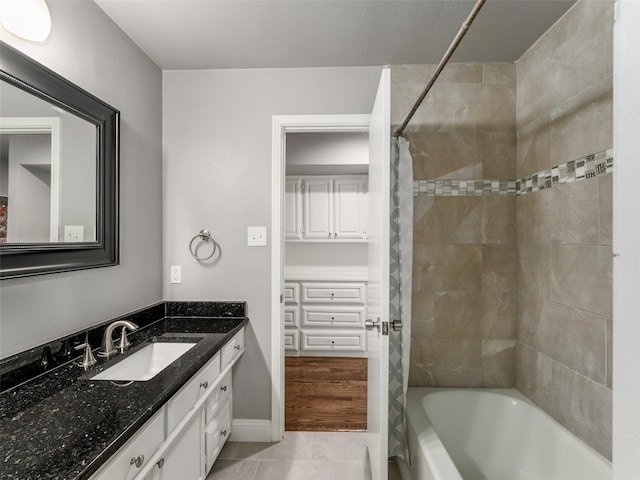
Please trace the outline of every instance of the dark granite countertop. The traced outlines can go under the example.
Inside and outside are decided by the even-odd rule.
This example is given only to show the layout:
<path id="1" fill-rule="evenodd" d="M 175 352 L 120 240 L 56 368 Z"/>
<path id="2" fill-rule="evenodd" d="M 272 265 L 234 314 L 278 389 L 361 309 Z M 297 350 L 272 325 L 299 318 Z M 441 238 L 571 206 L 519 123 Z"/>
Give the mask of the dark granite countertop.
<path id="1" fill-rule="evenodd" d="M 206 363 L 238 331 L 249 322 L 247 318 L 165 317 L 152 323 L 129 336 L 133 346 L 123 355 L 118 355 L 107 363 L 101 359 L 91 372 L 85 372 L 75 359 L 29 381 L 8 390 L 0 395 L 0 476 L 3 480 L 88 479 L 108 459 Z M 194 341 L 198 343 L 181 357 L 148 381 L 132 382 L 91 381 L 89 378 L 141 348 L 149 341 Z"/>

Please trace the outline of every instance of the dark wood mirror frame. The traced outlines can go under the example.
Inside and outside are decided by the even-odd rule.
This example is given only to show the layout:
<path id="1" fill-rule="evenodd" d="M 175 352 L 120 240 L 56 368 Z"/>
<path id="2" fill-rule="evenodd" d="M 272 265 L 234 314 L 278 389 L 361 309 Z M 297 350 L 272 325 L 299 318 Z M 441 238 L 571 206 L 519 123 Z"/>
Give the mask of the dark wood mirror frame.
<path id="1" fill-rule="evenodd" d="M 60 243 L 0 244 L 0 279 L 6 279 L 117 265 L 119 261 L 119 214 L 118 210 L 119 186 L 119 111 L 3 42 L 0 42 L 0 79 L 67 111 L 95 125 L 97 133 L 96 158 L 97 185 L 96 242 L 84 243 Z"/>

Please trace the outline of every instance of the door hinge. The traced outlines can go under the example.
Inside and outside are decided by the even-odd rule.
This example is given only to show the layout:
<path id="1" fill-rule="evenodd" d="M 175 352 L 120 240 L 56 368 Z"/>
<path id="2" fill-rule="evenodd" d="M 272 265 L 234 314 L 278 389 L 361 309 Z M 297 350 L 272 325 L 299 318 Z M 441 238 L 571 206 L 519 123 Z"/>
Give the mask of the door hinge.
<path id="1" fill-rule="evenodd" d="M 281 294 L 280 297 L 280 303 L 283 303 L 283 294 Z"/>

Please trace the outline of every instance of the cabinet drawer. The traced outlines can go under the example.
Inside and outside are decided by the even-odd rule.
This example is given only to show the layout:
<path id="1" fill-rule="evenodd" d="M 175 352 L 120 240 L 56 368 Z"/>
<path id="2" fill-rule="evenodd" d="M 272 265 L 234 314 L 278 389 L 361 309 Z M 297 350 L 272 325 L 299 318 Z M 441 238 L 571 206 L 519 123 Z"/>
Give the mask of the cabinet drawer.
<path id="1" fill-rule="evenodd" d="M 284 327 L 297 327 L 299 323 L 299 307 L 295 306 L 286 306 L 285 304 L 284 311 Z"/>
<path id="2" fill-rule="evenodd" d="M 231 432 L 232 414 L 232 397 L 230 397 L 219 412 L 205 427 L 205 442 L 207 471 L 211 468 L 226 440 L 228 439 Z"/>
<path id="3" fill-rule="evenodd" d="M 356 303 L 365 305 L 365 283 L 302 283 L 302 303 L 309 303 L 314 302 L 323 303 Z"/>
<path id="4" fill-rule="evenodd" d="M 221 369 L 224 369 L 240 352 L 244 350 L 244 327 L 222 348 L 221 357 Z"/>
<path id="5" fill-rule="evenodd" d="M 284 290 L 284 299 L 285 303 L 292 304 L 299 304 L 300 299 L 299 288 L 299 283 L 285 283 Z"/>
<path id="6" fill-rule="evenodd" d="M 208 423 L 219 411 L 231 394 L 232 388 L 232 372 L 228 371 L 224 377 L 215 388 L 207 402 L 205 423 Z"/>
<path id="7" fill-rule="evenodd" d="M 92 480 L 105 480 L 116 479 L 129 480 L 134 478 L 164 440 L 164 407 L 141 428 L 135 436 L 131 439 L 106 463 L 104 467 L 92 477 Z M 140 457 L 141 463 L 139 467 L 131 463 L 132 459 L 136 459 Z"/>
<path id="8" fill-rule="evenodd" d="M 342 332 L 314 332 L 302 331 L 302 351 L 357 351 L 362 352 L 366 350 L 366 335 L 365 331 Z"/>
<path id="9" fill-rule="evenodd" d="M 167 412 L 167 431 L 171 432 L 180 421 L 191 409 L 199 398 L 211 387 L 221 371 L 220 358 L 220 354 L 216 354 L 198 373 L 170 399 Z"/>
<path id="10" fill-rule="evenodd" d="M 286 351 L 299 351 L 299 330 L 285 330 L 284 337 L 284 346 Z"/>
<path id="11" fill-rule="evenodd" d="M 334 327 L 342 327 L 353 328 L 364 327 L 365 315 L 365 311 L 364 307 L 354 307 L 344 306 L 340 307 L 320 306 L 302 306 L 302 326 L 316 326 L 323 327 L 327 326 Z"/>

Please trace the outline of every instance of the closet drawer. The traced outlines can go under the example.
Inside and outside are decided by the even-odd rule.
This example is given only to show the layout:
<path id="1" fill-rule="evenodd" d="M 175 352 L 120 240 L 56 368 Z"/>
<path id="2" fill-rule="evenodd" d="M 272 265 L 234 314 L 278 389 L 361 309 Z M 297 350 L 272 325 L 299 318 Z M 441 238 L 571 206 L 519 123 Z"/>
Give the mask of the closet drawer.
<path id="1" fill-rule="evenodd" d="M 299 293 L 300 289 L 298 283 L 285 283 L 284 290 L 284 299 L 285 303 L 294 304 L 299 304 L 300 299 L 300 295 Z"/>
<path id="2" fill-rule="evenodd" d="M 297 352 L 299 349 L 299 330 L 285 330 L 284 337 L 284 343 L 285 351 L 293 352 Z"/>
<path id="3" fill-rule="evenodd" d="M 211 468 L 224 444 L 231 434 L 232 414 L 232 400 L 230 397 L 220 411 L 205 427 L 205 446 L 207 462 L 207 470 Z"/>
<path id="4" fill-rule="evenodd" d="M 221 369 L 224 369 L 238 354 L 244 350 L 244 327 L 222 348 L 221 357 Z"/>
<path id="5" fill-rule="evenodd" d="M 231 369 L 214 388 L 214 391 L 209 395 L 211 395 L 207 402 L 205 422 L 208 423 L 220 410 L 231 394 L 232 390 L 232 374 Z"/>
<path id="6" fill-rule="evenodd" d="M 302 306 L 302 326 L 334 327 L 359 328 L 364 327 L 365 315 L 365 311 L 364 307 L 354 307 L 344 306 L 340 307 L 320 306 Z"/>
<path id="7" fill-rule="evenodd" d="M 117 479 L 128 480 L 133 479 L 152 456 L 164 440 L 164 408 L 162 408 L 127 443 L 92 477 L 92 480 L 106 480 Z M 132 463 L 132 459 L 140 459 L 140 465 L 139 467 Z"/>
<path id="8" fill-rule="evenodd" d="M 296 328 L 299 324 L 299 306 L 289 306 L 285 305 L 284 310 L 284 327 L 291 327 Z"/>
<path id="9" fill-rule="evenodd" d="M 302 303 L 356 303 L 364 305 L 366 300 L 365 283 L 348 283 L 346 282 L 332 283 L 325 282 L 321 283 L 302 283 Z"/>
<path id="10" fill-rule="evenodd" d="M 216 354 L 197 374 L 169 400 L 167 414 L 167 431 L 170 433 L 195 404 L 198 399 L 207 392 L 219 375 L 221 370 L 220 361 L 220 354 Z"/>
<path id="11" fill-rule="evenodd" d="M 302 331 L 302 351 L 343 351 L 362 352 L 366 351 L 366 331 L 341 332 L 323 331 L 314 332 Z"/>

